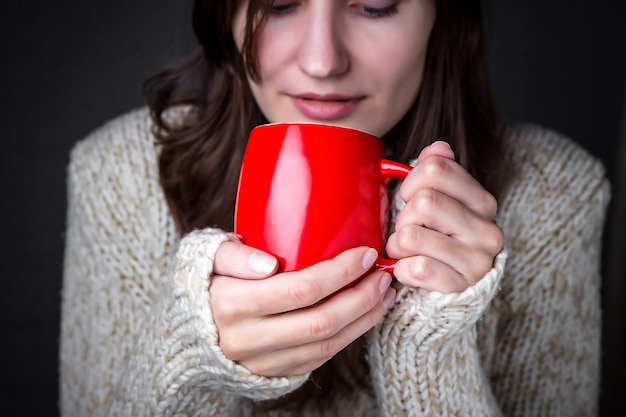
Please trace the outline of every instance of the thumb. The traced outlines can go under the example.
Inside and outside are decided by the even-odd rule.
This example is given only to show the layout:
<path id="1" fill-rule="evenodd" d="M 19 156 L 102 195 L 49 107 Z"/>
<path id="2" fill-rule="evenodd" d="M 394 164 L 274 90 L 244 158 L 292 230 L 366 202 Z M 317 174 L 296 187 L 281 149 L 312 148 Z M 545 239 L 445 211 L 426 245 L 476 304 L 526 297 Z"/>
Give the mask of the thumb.
<path id="1" fill-rule="evenodd" d="M 420 154 L 417 161 L 419 163 L 425 159 L 431 156 L 436 156 L 443 157 L 449 159 L 454 160 L 455 156 L 453 151 L 450 145 L 444 141 L 440 140 L 434 142 L 430 145 L 424 148 Z"/>
<path id="2" fill-rule="evenodd" d="M 217 251 L 214 264 L 214 274 L 246 279 L 259 279 L 266 278 L 272 275 L 276 272 L 278 265 L 277 259 L 273 256 L 239 242 L 227 241 L 220 245 Z"/>

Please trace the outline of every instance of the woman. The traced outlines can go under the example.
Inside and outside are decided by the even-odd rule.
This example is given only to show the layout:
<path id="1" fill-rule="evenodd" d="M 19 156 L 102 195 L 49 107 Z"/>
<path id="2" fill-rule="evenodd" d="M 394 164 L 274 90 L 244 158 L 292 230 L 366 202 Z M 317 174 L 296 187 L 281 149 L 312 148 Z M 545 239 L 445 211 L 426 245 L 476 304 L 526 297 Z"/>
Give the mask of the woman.
<path id="1" fill-rule="evenodd" d="M 221 1 L 197 0 L 192 21 L 201 46 L 189 59 L 146 82 L 149 110 L 136 110 L 105 125 L 73 149 L 69 175 L 69 203 L 61 336 L 61 406 L 63 415 L 325 415 L 478 415 L 594 415 L 597 407 L 600 346 L 599 268 L 600 238 L 609 191 L 602 166 L 579 147 L 553 132 L 531 125 L 500 126 L 489 94 L 480 1 L 391 0 Z M 393 226 L 386 247 L 387 255 L 399 259 L 393 277 L 381 271 L 368 272 L 377 254 L 372 248 L 355 248 L 301 271 L 277 274 L 275 258 L 240 243 L 232 231 L 234 199 L 243 150 L 250 130 L 259 123 L 302 121 L 350 126 L 382 136 L 388 157 L 416 165 L 394 197 Z"/>

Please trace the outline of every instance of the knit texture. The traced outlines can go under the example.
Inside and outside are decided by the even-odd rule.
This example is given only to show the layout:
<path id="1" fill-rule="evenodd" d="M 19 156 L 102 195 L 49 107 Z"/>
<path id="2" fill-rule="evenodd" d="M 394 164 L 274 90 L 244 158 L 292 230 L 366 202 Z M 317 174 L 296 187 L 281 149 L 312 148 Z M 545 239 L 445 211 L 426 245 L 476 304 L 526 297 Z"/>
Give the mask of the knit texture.
<path id="1" fill-rule="evenodd" d="M 183 237 L 178 236 L 158 180 L 157 154 L 147 109 L 136 110 L 107 123 L 76 145 L 71 154 L 68 176 L 68 209 L 62 309 L 60 363 L 60 403 L 62 416 L 412 416 L 595 416 L 600 378 L 600 242 L 609 190 L 602 165 L 574 143 L 552 131 L 533 125 L 512 126 L 506 136 L 506 159 L 514 177 L 500 202 L 498 220 L 505 233 L 507 251 L 498 255 L 492 268 L 482 280 L 462 293 L 444 294 L 400 287 L 394 304 L 378 325 L 362 337 L 368 369 L 360 369 L 349 360 L 337 366 L 354 384 L 354 391 L 336 396 L 323 410 L 312 401 L 299 408 L 269 411 L 259 407 L 258 400 L 276 399 L 298 389 L 309 377 L 267 378 L 253 374 L 225 357 L 218 344 L 218 330 L 213 320 L 208 289 L 216 250 L 222 242 L 235 237 L 217 229 L 196 230 Z"/>

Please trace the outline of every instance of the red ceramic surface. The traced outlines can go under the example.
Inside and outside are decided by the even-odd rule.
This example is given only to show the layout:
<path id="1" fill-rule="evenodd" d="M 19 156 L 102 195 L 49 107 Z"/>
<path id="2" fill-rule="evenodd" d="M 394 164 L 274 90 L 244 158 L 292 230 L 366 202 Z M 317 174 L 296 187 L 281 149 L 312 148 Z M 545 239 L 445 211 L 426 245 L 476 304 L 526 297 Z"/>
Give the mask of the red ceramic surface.
<path id="1" fill-rule="evenodd" d="M 333 126 L 309 124 L 270 124 L 257 127 L 251 133 L 243 161 L 239 183 L 235 214 L 235 232 L 240 235 L 245 243 L 277 256 L 281 271 L 298 270 L 334 256 L 347 249 L 363 245 L 374 247 L 382 254 L 387 229 L 388 205 L 387 182 L 392 178 L 405 178 L 412 167 L 392 161 L 382 159 L 383 143 L 378 137 L 356 130 Z M 377 268 L 393 270 L 394 260 L 379 258 Z"/>

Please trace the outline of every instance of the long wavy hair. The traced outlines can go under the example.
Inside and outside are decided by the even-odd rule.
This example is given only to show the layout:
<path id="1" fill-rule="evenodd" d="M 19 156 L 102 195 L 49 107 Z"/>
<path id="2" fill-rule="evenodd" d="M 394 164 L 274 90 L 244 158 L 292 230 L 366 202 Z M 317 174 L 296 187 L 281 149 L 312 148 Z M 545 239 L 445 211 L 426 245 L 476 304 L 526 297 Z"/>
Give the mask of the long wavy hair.
<path id="1" fill-rule="evenodd" d="M 271 4 L 271 0 L 249 0 L 243 46 L 240 52 L 234 41 L 232 27 L 234 16 L 240 1 L 220 0 L 196 0 L 193 7 L 192 24 L 198 43 L 197 49 L 184 61 L 146 80 L 144 92 L 154 122 L 157 141 L 160 146 L 159 168 L 161 184 L 180 234 L 196 228 L 214 227 L 232 231 L 236 191 L 241 163 L 248 136 L 252 128 L 266 121 L 255 101 L 248 85 L 247 77 L 260 81 L 256 48 L 258 35 L 266 21 Z M 415 158 L 423 148 L 437 139 L 445 139 L 452 145 L 458 161 L 497 198 L 506 182 L 502 161 L 501 130 L 491 93 L 488 75 L 481 0 L 434 0 L 437 8 L 436 18 L 429 41 L 421 90 L 411 108 L 392 130 L 383 137 L 387 156 L 403 163 Z M 320 395 L 343 382 L 333 373 L 334 359 L 318 370 L 314 379 L 322 388 Z M 182 120 L 167 117 L 170 111 L 181 106 L 186 109 Z M 342 357 L 362 359 L 363 355 L 352 355 L 349 350 Z"/>

